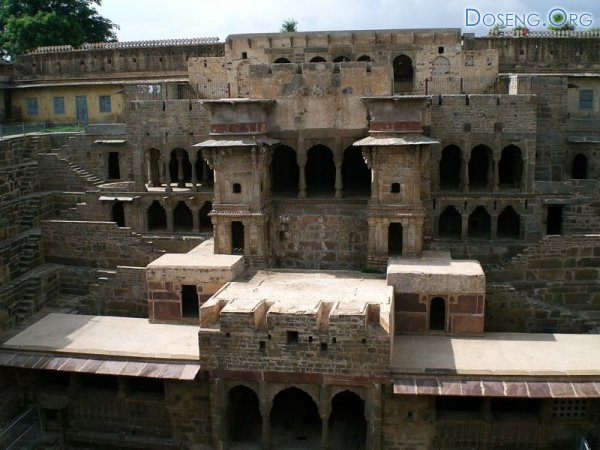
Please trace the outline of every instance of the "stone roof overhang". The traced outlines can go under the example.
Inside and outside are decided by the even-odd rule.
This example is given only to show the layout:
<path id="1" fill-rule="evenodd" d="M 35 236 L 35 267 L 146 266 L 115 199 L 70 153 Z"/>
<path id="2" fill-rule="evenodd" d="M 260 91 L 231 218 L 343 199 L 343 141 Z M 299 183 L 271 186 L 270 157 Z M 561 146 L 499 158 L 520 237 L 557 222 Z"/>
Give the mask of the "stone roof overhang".
<path id="1" fill-rule="evenodd" d="M 193 147 L 200 148 L 215 148 L 238 147 L 247 147 L 270 146 L 276 145 L 281 142 L 278 140 L 266 137 L 253 137 L 255 136 L 246 138 L 242 137 L 234 139 L 227 139 L 217 140 L 213 139 L 204 141 L 200 143 L 193 145 Z"/>
<path id="2" fill-rule="evenodd" d="M 193 380 L 201 369 L 197 341 L 198 326 L 154 324 L 145 319 L 123 317 L 95 316 L 51 313 L 0 345 L 0 366 L 68 372 L 167 379 Z"/>
<path id="3" fill-rule="evenodd" d="M 353 143 L 353 146 L 396 146 L 419 145 L 439 144 L 439 141 L 420 134 L 418 135 L 400 135 L 392 137 L 375 137 L 369 136 Z"/>

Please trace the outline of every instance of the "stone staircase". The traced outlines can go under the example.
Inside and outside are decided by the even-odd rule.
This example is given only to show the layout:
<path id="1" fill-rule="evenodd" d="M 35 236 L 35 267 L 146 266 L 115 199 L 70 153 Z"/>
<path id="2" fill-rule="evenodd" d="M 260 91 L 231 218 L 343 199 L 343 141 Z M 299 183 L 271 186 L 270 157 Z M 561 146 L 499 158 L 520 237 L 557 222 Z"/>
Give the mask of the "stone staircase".
<path id="1" fill-rule="evenodd" d="M 29 233 L 27 241 L 23 246 L 21 252 L 21 257 L 18 264 L 18 273 L 24 273 L 42 263 L 41 250 L 41 242 L 42 236 L 40 228 L 35 228 Z"/>
<path id="2" fill-rule="evenodd" d="M 76 175 L 82 179 L 88 184 L 92 186 L 97 186 L 105 183 L 105 181 L 94 175 L 89 172 L 80 166 L 67 161 L 67 164 Z"/>

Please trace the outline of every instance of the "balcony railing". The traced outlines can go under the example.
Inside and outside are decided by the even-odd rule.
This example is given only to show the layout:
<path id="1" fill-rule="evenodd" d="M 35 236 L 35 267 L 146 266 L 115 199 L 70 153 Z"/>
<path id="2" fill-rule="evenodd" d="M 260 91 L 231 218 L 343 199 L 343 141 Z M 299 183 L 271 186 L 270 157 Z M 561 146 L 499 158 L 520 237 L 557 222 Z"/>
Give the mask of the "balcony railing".
<path id="1" fill-rule="evenodd" d="M 0 432 L 0 448 L 8 450 L 34 448 L 37 443 L 43 438 L 44 431 L 40 417 L 39 407 L 35 406 L 28 409 L 6 428 Z"/>

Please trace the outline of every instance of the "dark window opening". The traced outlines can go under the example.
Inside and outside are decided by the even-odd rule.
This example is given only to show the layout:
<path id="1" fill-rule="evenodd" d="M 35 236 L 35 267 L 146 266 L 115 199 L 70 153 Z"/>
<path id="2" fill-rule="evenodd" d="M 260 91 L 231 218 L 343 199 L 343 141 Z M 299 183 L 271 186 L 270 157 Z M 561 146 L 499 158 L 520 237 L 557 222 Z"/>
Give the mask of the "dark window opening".
<path id="1" fill-rule="evenodd" d="M 310 63 L 326 62 L 326 61 L 323 57 L 319 56 L 316 56 L 309 60 Z"/>
<path id="2" fill-rule="evenodd" d="M 371 192 L 371 171 L 368 167 L 365 161 L 360 147 L 350 147 L 344 151 L 344 157 L 342 169 L 343 194 L 348 197 L 353 196 L 369 196 Z"/>
<path id="3" fill-rule="evenodd" d="M 70 381 L 69 374 L 64 372 L 60 372 L 48 370 L 44 370 L 46 371 L 42 371 L 41 379 L 44 385 L 48 386 L 65 387 L 70 386 Z"/>
<path id="4" fill-rule="evenodd" d="M 124 206 L 123 202 L 118 201 L 114 203 L 113 204 L 111 210 L 112 221 L 116 223 L 118 227 L 125 227 L 125 221 Z"/>
<path id="5" fill-rule="evenodd" d="M 501 158 L 498 164 L 499 185 L 508 187 L 519 188 L 521 184 L 523 161 L 522 163 L 521 151 L 518 147 L 511 145 L 502 150 Z"/>
<path id="6" fill-rule="evenodd" d="M 513 416 L 517 415 L 526 416 L 538 416 L 541 411 L 542 403 L 540 399 L 530 399 L 508 398 L 491 398 L 491 412 L 494 417 Z"/>
<path id="7" fill-rule="evenodd" d="M 398 256 L 402 255 L 403 245 L 403 229 L 402 224 L 398 223 L 390 223 L 388 229 L 388 256 Z"/>
<path id="8" fill-rule="evenodd" d="M 594 91 L 590 89 L 580 89 L 579 92 L 579 109 L 582 111 L 592 111 L 593 109 Z"/>
<path id="9" fill-rule="evenodd" d="M 96 375 L 85 374 L 80 376 L 80 380 L 82 388 L 96 389 L 111 390 L 118 391 L 118 378 L 114 376 Z"/>
<path id="10" fill-rule="evenodd" d="M 297 331 L 287 331 L 286 336 L 286 343 L 290 345 L 293 345 L 298 344 L 299 340 L 299 332 Z"/>
<path id="11" fill-rule="evenodd" d="M 440 188 L 458 189 L 460 186 L 460 175 L 462 162 L 461 161 L 461 149 L 453 144 L 443 149 L 439 165 L 439 174 Z"/>
<path id="12" fill-rule="evenodd" d="M 500 214 L 498 217 L 497 228 L 497 234 L 499 238 L 519 239 L 520 235 L 520 215 L 516 212 L 512 206 L 507 206 Z"/>
<path id="13" fill-rule="evenodd" d="M 362 62 L 373 62 L 373 59 L 368 55 L 363 55 L 358 58 L 357 57 L 357 61 Z"/>
<path id="14" fill-rule="evenodd" d="M 572 178 L 577 179 L 588 179 L 588 170 L 587 157 L 583 154 L 579 153 L 574 157 L 573 161 L 572 174 Z"/>
<path id="15" fill-rule="evenodd" d="M 407 93 L 412 92 L 413 79 L 414 75 L 414 71 L 411 58 L 405 55 L 398 55 L 393 61 L 394 92 L 395 93 Z"/>
<path id="16" fill-rule="evenodd" d="M 232 188 L 233 193 L 241 193 L 242 191 L 241 184 L 239 183 L 234 183 L 233 186 L 233 190 Z"/>
<path id="17" fill-rule="evenodd" d="M 173 211 L 173 221 L 174 231 L 184 232 L 193 230 L 193 217 L 192 212 L 185 202 L 181 201 L 176 205 Z"/>
<path id="18" fill-rule="evenodd" d="M 189 158 L 188 152 L 182 149 L 174 149 L 171 153 L 169 164 L 169 169 L 172 183 L 177 183 L 177 187 L 185 187 L 187 182 L 191 182 L 192 168 Z"/>
<path id="19" fill-rule="evenodd" d="M 491 178 L 492 165 L 491 164 L 492 153 L 490 148 L 484 145 L 479 145 L 472 150 L 468 166 L 469 178 L 469 184 L 470 188 L 486 188 Z"/>
<path id="20" fill-rule="evenodd" d="M 118 152 L 109 152 L 108 157 L 108 179 L 120 179 L 119 155 Z"/>
<path id="21" fill-rule="evenodd" d="M 443 54 L 444 52 L 444 48 L 443 46 L 439 46 L 438 49 L 438 54 Z"/>
<path id="22" fill-rule="evenodd" d="M 278 58 L 273 62 L 276 64 L 289 64 L 290 62 L 287 58 L 281 57 L 279 58 Z"/>
<path id="23" fill-rule="evenodd" d="M 247 59 L 248 57 L 247 52 L 242 52 L 241 55 L 241 59 Z"/>
<path id="24" fill-rule="evenodd" d="M 226 421 L 229 440 L 233 442 L 260 443 L 262 434 L 262 417 L 260 413 L 259 400 L 257 394 L 251 389 L 245 386 L 240 385 L 230 389 L 228 397 L 228 404 L 226 416 Z"/>
<path id="25" fill-rule="evenodd" d="M 451 238 L 456 238 L 460 239 L 462 235 L 462 219 L 461 215 L 457 209 L 453 206 L 447 206 L 442 213 L 439 218 L 439 233 L 440 237 Z"/>
<path id="26" fill-rule="evenodd" d="M 272 192 L 281 195 L 296 196 L 298 191 L 299 169 L 296 157 L 296 152 L 291 148 L 287 146 L 279 146 L 274 150 L 270 167 L 271 186 Z"/>
<path id="27" fill-rule="evenodd" d="M 306 168 L 306 182 L 307 190 L 310 195 L 331 194 L 335 192 L 335 184 L 336 170 L 332 151 L 327 147 L 323 145 L 317 145 L 308 150 Z"/>
<path id="28" fill-rule="evenodd" d="M 272 432 L 272 448 L 300 448 L 297 443 L 302 442 L 302 448 L 321 448 L 321 421 L 317 405 L 308 393 L 295 387 L 291 387 L 280 392 L 274 397 L 270 417 Z"/>
<path id="29" fill-rule="evenodd" d="M 367 422 L 364 415 L 365 403 L 358 395 L 353 392 L 346 390 L 335 395 L 332 400 L 331 407 L 331 412 L 329 420 L 330 444 L 332 450 L 345 450 L 349 449 L 362 450 L 366 450 L 367 430 Z"/>
<path id="30" fill-rule="evenodd" d="M 430 304 L 429 317 L 429 327 L 430 331 L 446 331 L 446 309 L 445 300 L 440 297 L 436 297 L 431 300 Z"/>
<path id="31" fill-rule="evenodd" d="M 164 383 L 162 379 L 149 378 L 137 377 L 128 377 L 128 385 L 132 393 L 142 393 L 157 394 L 164 395 L 165 391 L 164 387 Z"/>
<path id="32" fill-rule="evenodd" d="M 207 231 L 212 230 L 212 222 L 209 214 L 212 210 L 212 202 L 207 201 L 203 205 L 199 212 L 199 223 L 201 231 Z"/>
<path id="33" fill-rule="evenodd" d="M 558 235 L 562 234 L 563 210 L 563 206 L 548 206 L 547 209 L 546 234 L 549 235 Z"/>
<path id="34" fill-rule="evenodd" d="M 328 350 L 328 343 L 324 342 L 322 343 L 320 343 L 320 351 L 323 352 L 327 352 Z"/>
<path id="35" fill-rule="evenodd" d="M 244 254 L 244 226 L 242 222 L 236 221 L 231 222 L 232 250 L 232 254 L 237 254 L 239 255 Z"/>
<path id="36" fill-rule="evenodd" d="M 349 62 L 350 60 L 347 56 L 343 55 L 337 55 L 333 60 L 334 64 L 335 63 Z"/>
<path id="37" fill-rule="evenodd" d="M 181 285 L 181 297 L 182 317 L 187 318 L 199 318 L 199 301 L 198 297 L 197 288 L 195 285 Z"/>
<path id="38" fill-rule="evenodd" d="M 393 193 L 400 193 L 400 183 L 392 183 L 390 192 Z"/>
<path id="39" fill-rule="evenodd" d="M 148 231 L 157 230 L 166 230 L 167 225 L 166 212 L 165 210 L 159 202 L 155 200 L 150 206 L 147 211 L 148 227 Z"/>
<path id="40" fill-rule="evenodd" d="M 469 238 L 490 239 L 491 227 L 491 219 L 489 215 L 484 207 L 480 205 L 473 211 L 469 217 L 468 226 L 468 234 Z"/>
<path id="41" fill-rule="evenodd" d="M 483 406 L 483 399 L 478 397 L 456 396 L 440 396 L 435 398 L 436 410 L 438 414 L 451 413 L 481 413 Z"/>

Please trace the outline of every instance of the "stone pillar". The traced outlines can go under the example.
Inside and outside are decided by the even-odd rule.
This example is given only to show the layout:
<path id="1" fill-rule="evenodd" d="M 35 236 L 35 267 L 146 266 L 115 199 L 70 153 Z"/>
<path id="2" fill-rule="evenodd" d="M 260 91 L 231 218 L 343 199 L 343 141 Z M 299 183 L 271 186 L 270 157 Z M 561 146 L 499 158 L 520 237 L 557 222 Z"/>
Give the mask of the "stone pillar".
<path id="1" fill-rule="evenodd" d="M 267 383 L 263 382 L 259 382 L 259 406 L 262 419 L 262 435 L 261 442 L 263 450 L 270 450 L 271 446 L 271 435 L 270 416 L 271 402 L 268 395 L 268 387 Z"/>
<path id="2" fill-rule="evenodd" d="M 146 166 L 144 171 L 145 179 L 142 180 L 144 185 L 147 181 L 147 183 L 149 187 L 154 187 L 153 178 L 153 173 L 152 166 L 151 157 L 150 153 L 147 152 L 144 157 L 145 166 Z"/>
<path id="3" fill-rule="evenodd" d="M 197 190 L 198 179 L 197 174 L 196 166 L 197 162 L 197 156 L 192 159 L 191 163 L 192 167 L 192 188 L 193 190 Z"/>
<path id="4" fill-rule="evenodd" d="M 402 240 L 403 238 L 402 247 L 402 256 L 404 257 L 409 256 L 413 256 L 413 249 L 410 237 L 411 237 L 412 219 L 407 223 L 407 221 L 401 221 L 402 227 L 402 235 L 403 233 Z M 389 232 L 389 225 L 388 227 L 388 234 Z M 389 253 L 389 247 L 388 249 L 388 255 Z M 389 243 L 389 236 L 388 241 Z"/>
<path id="5" fill-rule="evenodd" d="M 464 193 L 468 193 L 469 191 L 469 169 L 468 171 L 469 160 L 463 157 L 462 160 L 461 170 L 461 174 L 462 192 Z"/>
<path id="6" fill-rule="evenodd" d="M 163 175 L 163 179 L 165 180 L 166 184 L 166 192 L 171 192 L 172 188 L 171 183 L 172 183 L 170 170 L 169 165 L 168 163 L 162 163 Z"/>
<path id="7" fill-rule="evenodd" d="M 464 213 L 461 215 L 462 221 L 461 239 L 463 240 L 463 241 L 468 239 L 468 225 L 469 215 L 467 210 L 465 209 Z"/>
<path id="8" fill-rule="evenodd" d="M 306 156 L 303 156 L 298 159 L 299 170 L 298 193 L 298 198 L 306 198 L 306 179 L 305 170 L 306 160 Z"/>
<path id="9" fill-rule="evenodd" d="M 488 155 L 488 163 L 486 179 L 487 179 L 487 188 L 489 191 L 491 187 L 492 189 L 496 184 L 497 186 L 496 179 L 496 175 L 497 171 L 494 171 L 494 164 L 493 153 L 492 155 Z"/>
<path id="10" fill-rule="evenodd" d="M 329 420 L 331 405 L 329 397 L 330 392 L 328 386 L 322 385 L 319 392 L 319 412 L 322 424 L 321 437 L 321 450 L 329 450 L 330 446 L 329 427 Z"/>
<path id="11" fill-rule="evenodd" d="M 200 231 L 199 210 L 193 208 L 189 208 L 192 210 L 193 226 L 193 230 L 195 233 L 199 233 Z"/>
<path id="12" fill-rule="evenodd" d="M 166 208 L 167 230 L 169 232 L 173 232 L 174 228 L 173 209 L 172 207 L 166 207 Z"/>
<path id="13" fill-rule="evenodd" d="M 184 160 L 183 155 L 183 151 L 177 151 L 176 154 L 177 163 L 178 167 L 177 174 L 177 186 L 181 188 L 186 186 L 185 185 L 185 179 L 183 161 Z"/>
<path id="14" fill-rule="evenodd" d="M 493 240 L 497 239 L 497 230 L 498 218 L 498 214 L 492 214 L 491 216 L 490 214 L 491 220 L 491 229 L 490 238 Z"/>
<path id="15" fill-rule="evenodd" d="M 498 192 L 499 188 L 499 169 L 498 171 L 499 165 L 499 160 L 498 158 L 494 158 L 493 163 L 493 184 L 492 191 L 494 192 Z"/>
<path id="16" fill-rule="evenodd" d="M 366 450 L 381 450 L 381 438 L 382 428 L 381 424 L 382 396 L 382 389 L 381 385 L 374 385 L 369 389 L 367 391 L 367 396 L 365 404 L 365 417 L 367 421 L 367 435 Z"/>
<path id="17" fill-rule="evenodd" d="M 206 162 L 203 162 L 202 165 L 202 185 L 203 187 L 207 187 L 210 184 L 209 179 L 208 164 L 207 166 Z"/>

